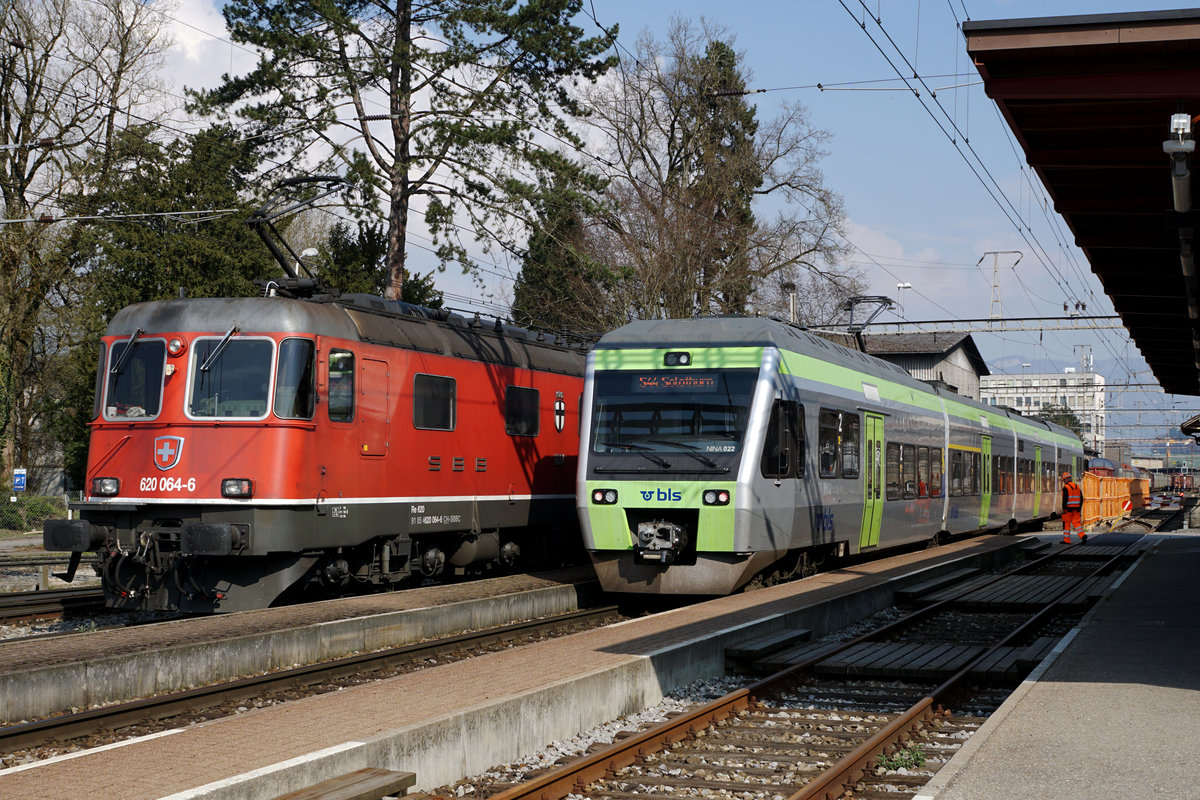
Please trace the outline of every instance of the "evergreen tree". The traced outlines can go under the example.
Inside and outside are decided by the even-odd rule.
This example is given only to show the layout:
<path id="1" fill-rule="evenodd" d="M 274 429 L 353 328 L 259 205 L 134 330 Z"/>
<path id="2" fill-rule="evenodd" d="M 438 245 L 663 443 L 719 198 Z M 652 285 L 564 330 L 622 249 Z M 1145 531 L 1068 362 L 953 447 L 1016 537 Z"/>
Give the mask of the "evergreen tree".
<path id="1" fill-rule="evenodd" d="M 386 273 L 382 268 L 386 254 L 387 243 L 381 224 L 360 220 L 355 231 L 345 222 L 337 222 L 330 231 L 328 239 L 320 248 L 316 264 L 321 282 L 344 293 L 384 294 Z M 405 270 L 401 301 L 440 309 L 443 304 L 443 294 L 434 288 L 431 272 L 424 275 L 411 276 Z"/>
<path id="2" fill-rule="evenodd" d="M 256 132 L 271 136 L 278 150 L 293 157 L 291 168 L 300 170 L 299 155 L 312 152 L 314 137 L 324 141 L 329 156 L 313 170 L 322 173 L 339 164 L 362 193 L 360 209 L 371 213 L 376 199 L 384 200 L 387 240 L 385 295 L 398 299 L 405 266 L 405 243 L 414 201 L 420 199 L 442 263 L 471 264 L 458 227 L 463 219 L 486 249 L 494 242 L 515 250 L 515 221 L 533 216 L 524 201 L 537 193 L 537 184 L 520 176 L 550 157 L 534 140 L 539 129 L 581 147 L 565 121 L 584 112 L 568 89 L 579 80 L 593 80 L 616 61 L 596 58 L 609 46 L 609 35 L 587 38 L 574 22 L 583 0 L 455 0 L 433 3 L 398 0 L 392 5 L 356 0 L 230 0 L 223 10 L 233 40 L 264 51 L 258 67 L 243 77 L 228 76 L 218 89 L 191 93 L 196 110 L 216 112 L 236 108 Z"/>
<path id="3" fill-rule="evenodd" d="M 81 228 L 73 266 L 79 284 L 71 307 L 55 307 L 57 316 L 44 315 L 40 335 L 68 342 L 46 372 L 52 383 L 38 399 L 40 416 L 63 449 L 70 485 L 82 487 L 86 465 L 87 425 L 92 418 L 100 336 L 112 314 L 132 303 L 186 296 L 251 296 L 259 292 L 252 279 L 280 275 L 280 269 L 245 221 L 257 204 L 246 198 L 259 163 L 256 153 L 228 126 L 217 126 L 164 146 L 152 138 L 152 126 L 126 129 L 116 140 L 111 156 L 118 178 L 93 198 L 100 216 L 109 218 Z M 196 210 L 212 210 L 211 214 L 195 215 Z"/>
<path id="4" fill-rule="evenodd" d="M 1042 406 L 1041 410 L 1032 416 L 1037 419 L 1060 425 L 1072 431 L 1078 437 L 1083 438 L 1083 424 L 1075 412 L 1065 405 L 1048 404 Z"/>

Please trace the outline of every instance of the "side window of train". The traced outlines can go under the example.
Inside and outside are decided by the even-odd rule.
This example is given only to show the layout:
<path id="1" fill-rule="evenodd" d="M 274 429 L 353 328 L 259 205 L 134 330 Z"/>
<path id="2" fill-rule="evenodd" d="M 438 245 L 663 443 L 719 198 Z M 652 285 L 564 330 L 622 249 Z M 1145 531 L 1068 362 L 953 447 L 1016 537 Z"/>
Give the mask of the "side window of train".
<path id="1" fill-rule="evenodd" d="M 929 497 L 940 497 L 942 493 L 943 463 L 941 448 L 933 448 L 930 452 L 930 476 Z"/>
<path id="2" fill-rule="evenodd" d="M 916 498 L 918 491 L 917 481 L 916 448 L 912 445 L 901 445 L 901 471 L 903 495 L 904 499 L 912 499 Z"/>
<path id="3" fill-rule="evenodd" d="M 535 389 L 510 385 L 506 387 L 505 404 L 505 423 L 506 433 L 511 436 L 525 436 L 536 437 L 539 432 L 539 392 Z"/>
<path id="4" fill-rule="evenodd" d="M 295 419 L 312 419 L 315 409 L 315 344 L 311 339 L 289 338 L 281 341 L 277 366 L 275 395 L 273 409 L 277 417 Z"/>
<path id="5" fill-rule="evenodd" d="M 928 447 L 919 447 L 917 450 L 917 498 L 924 498 L 929 496 L 930 463 Z"/>
<path id="6" fill-rule="evenodd" d="M 413 406 L 413 423 L 416 429 L 450 431 L 455 429 L 456 415 L 456 382 L 454 378 L 417 373 L 414 377 Z"/>
<path id="7" fill-rule="evenodd" d="M 961 451 L 952 451 L 950 455 L 950 496 L 961 496 L 963 493 L 963 455 Z"/>
<path id="8" fill-rule="evenodd" d="M 857 414 L 842 414 L 842 444 L 841 449 L 842 471 L 842 478 L 857 478 L 859 474 L 860 444 L 860 421 Z"/>
<path id="9" fill-rule="evenodd" d="M 900 483 L 901 479 L 900 470 L 900 445 L 895 443 L 888 443 L 886 449 L 886 500 L 895 500 L 900 498 Z"/>
<path id="10" fill-rule="evenodd" d="M 764 478 L 804 477 L 803 457 L 804 438 L 803 425 L 803 407 L 786 401 L 776 400 L 772 408 L 759 469 Z"/>
<path id="11" fill-rule="evenodd" d="M 335 349 L 330 352 L 328 363 L 328 398 L 327 411 L 329 420 L 336 422 L 352 422 L 355 414 L 355 355 L 351 351 Z"/>
<path id="12" fill-rule="evenodd" d="M 818 459 L 819 476 L 823 478 L 837 477 L 839 473 L 839 440 L 840 416 L 839 412 L 821 408 L 818 419 L 819 428 L 818 435 Z"/>
<path id="13" fill-rule="evenodd" d="M 981 495 L 981 453 L 970 453 L 970 466 L 971 474 L 970 478 L 971 494 L 976 495 Z"/>

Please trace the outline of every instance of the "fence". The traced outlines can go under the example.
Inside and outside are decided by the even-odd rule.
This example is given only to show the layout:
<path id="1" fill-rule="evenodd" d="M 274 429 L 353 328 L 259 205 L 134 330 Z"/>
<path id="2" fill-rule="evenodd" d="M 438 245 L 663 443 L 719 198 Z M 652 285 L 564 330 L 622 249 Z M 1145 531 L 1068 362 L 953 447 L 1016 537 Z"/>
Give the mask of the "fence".
<path id="1" fill-rule="evenodd" d="M 1104 477 L 1086 472 L 1083 477 L 1082 490 L 1085 498 L 1082 511 L 1082 524 L 1086 526 L 1097 521 L 1114 519 L 1132 510 L 1143 508 L 1146 504 L 1150 491 L 1149 480 L 1145 478 Z"/>
<path id="2" fill-rule="evenodd" d="M 66 516 L 66 499 L 60 496 L 55 497 L 31 495 L 22 492 L 16 494 L 13 502 L 0 502 L 0 534 L 40 532 L 44 521 L 51 518 L 62 518 Z"/>

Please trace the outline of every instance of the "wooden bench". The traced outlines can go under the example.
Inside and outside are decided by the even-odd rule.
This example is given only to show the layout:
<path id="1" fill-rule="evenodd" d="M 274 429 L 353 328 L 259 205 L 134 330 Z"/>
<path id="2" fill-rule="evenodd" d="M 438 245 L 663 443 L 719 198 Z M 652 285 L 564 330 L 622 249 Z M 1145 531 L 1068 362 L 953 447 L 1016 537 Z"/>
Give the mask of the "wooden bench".
<path id="1" fill-rule="evenodd" d="M 981 571 L 977 568 L 963 568 L 896 591 L 894 596 L 897 603 L 910 603 L 915 601 L 923 595 L 930 593 L 971 577 L 979 575 Z"/>
<path id="2" fill-rule="evenodd" d="M 312 786 L 276 797 L 275 800 L 376 800 L 391 795 L 402 794 L 415 784 L 415 773 L 367 767 L 319 783 Z M 408 796 L 415 800 L 416 796 Z"/>

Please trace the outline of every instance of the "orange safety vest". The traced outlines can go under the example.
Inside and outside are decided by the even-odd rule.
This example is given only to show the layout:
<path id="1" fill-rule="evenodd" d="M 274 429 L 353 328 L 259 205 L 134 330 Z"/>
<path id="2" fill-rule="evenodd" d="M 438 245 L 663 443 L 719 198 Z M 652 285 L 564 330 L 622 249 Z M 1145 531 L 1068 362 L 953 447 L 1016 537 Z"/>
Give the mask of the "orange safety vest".
<path id="1" fill-rule="evenodd" d="M 1064 486 L 1065 497 L 1064 506 L 1064 510 L 1077 510 L 1081 509 L 1083 501 L 1082 491 L 1075 482 L 1069 481 Z"/>

